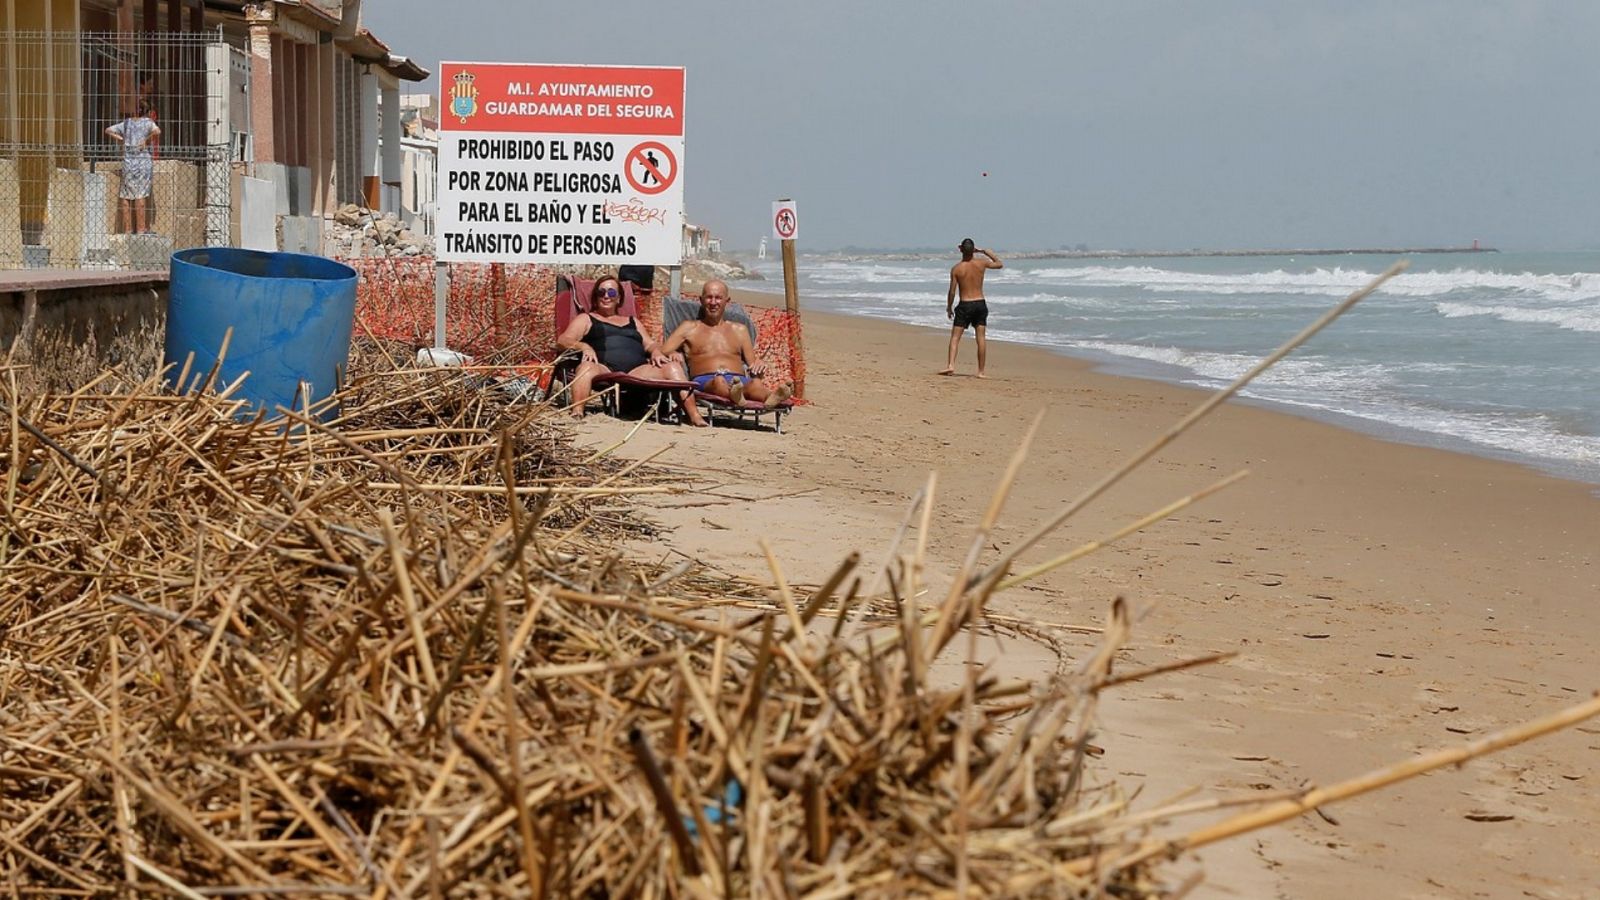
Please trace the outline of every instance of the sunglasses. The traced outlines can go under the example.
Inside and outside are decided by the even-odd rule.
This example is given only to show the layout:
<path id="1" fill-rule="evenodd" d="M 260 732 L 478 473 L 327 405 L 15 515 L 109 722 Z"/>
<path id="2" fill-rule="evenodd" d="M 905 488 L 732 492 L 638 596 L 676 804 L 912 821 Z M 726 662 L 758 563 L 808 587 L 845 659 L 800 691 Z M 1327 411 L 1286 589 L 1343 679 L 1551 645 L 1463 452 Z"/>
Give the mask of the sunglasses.
<path id="1" fill-rule="evenodd" d="M 620 292 L 614 288 L 607 288 L 599 291 L 599 296 L 609 298 L 616 298 L 620 296 Z"/>

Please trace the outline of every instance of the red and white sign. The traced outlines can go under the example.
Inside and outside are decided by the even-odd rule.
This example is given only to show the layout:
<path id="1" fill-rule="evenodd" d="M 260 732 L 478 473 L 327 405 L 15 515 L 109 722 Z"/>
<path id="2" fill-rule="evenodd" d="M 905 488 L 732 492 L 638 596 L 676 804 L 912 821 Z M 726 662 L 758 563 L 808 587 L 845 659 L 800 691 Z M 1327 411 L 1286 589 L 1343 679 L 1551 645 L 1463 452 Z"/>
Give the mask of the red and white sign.
<path id="1" fill-rule="evenodd" d="M 792 240 L 797 238 L 798 232 L 798 219 L 796 205 L 793 200 L 782 200 L 773 202 L 773 226 L 775 236 L 780 240 Z"/>
<path id="2" fill-rule="evenodd" d="M 684 70 L 680 67 L 596 66 L 444 62 L 440 64 L 440 137 L 438 157 L 437 258 L 442 261 L 677 265 L 681 260 L 683 204 Z"/>
<path id="3" fill-rule="evenodd" d="M 650 195 L 658 194 L 668 189 L 676 181 L 677 167 L 676 156 L 669 147 L 658 141 L 646 141 L 629 151 L 624 168 L 630 184 L 637 191 Z"/>

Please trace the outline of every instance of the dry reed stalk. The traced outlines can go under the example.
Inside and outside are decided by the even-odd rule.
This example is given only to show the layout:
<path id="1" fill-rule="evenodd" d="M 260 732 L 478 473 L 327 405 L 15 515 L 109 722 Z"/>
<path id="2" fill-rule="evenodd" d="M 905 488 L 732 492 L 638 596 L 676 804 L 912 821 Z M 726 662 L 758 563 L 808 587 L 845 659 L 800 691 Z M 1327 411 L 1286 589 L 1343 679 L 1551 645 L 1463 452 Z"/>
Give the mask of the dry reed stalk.
<path id="1" fill-rule="evenodd" d="M 684 825 L 672 791 L 642 729 L 634 727 L 629 729 L 628 742 L 640 771 L 644 777 L 660 814 L 675 845 L 680 859 L 690 875 L 699 875 L 701 871 L 700 863 L 691 838 Z"/>
<path id="2" fill-rule="evenodd" d="M 211 392 L 173 399 L 153 379 L 100 378 L 94 392 L 21 397 L 10 387 L 4 457 L 6 556 L 0 560 L 0 879 L 32 892 L 410 896 L 881 896 L 1109 891 L 1136 898 L 1186 890 L 1161 878 L 1165 843 L 1147 831 L 1195 805 L 1134 812 L 1115 785 L 1095 779 L 1088 740 L 1101 690 L 1216 658 L 1112 675 L 1130 618 L 1122 604 L 1074 673 L 1030 686 L 998 681 L 975 664 L 979 628 L 1033 632 L 984 608 L 1005 567 L 979 573 L 978 559 L 1022 464 L 1012 459 L 950 593 L 928 613 L 918 607 L 936 484 L 931 478 L 865 589 L 852 555 L 815 589 L 789 584 L 770 550 L 771 589 L 688 565 L 637 563 L 615 553 L 616 541 L 648 533 L 625 499 L 644 490 L 677 490 L 673 474 L 573 448 L 556 407 L 507 405 L 471 374 L 405 370 L 365 353 L 327 423 L 296 412 L 284 429 Z M 936 678 L 931 665 L 965 627 L 967 667 L 959 680 Z M 760 603 L 771 612 L 740 621 L 727 608 Z"/>
<path id="3" fill-rule="evenodd" d="M 1033 419 L 1007 466 L 975 533 L 967 554 L 952 581 L 950 591 L 941 607 L 938 619 L 934 624 L 928 644 L 935 656 L 940 653 L 956 628 L 966 623 L 974 611 L 974 601 L 987 593 L 973 590 L 985 579 L 971 577 L 978 563 L 978 558 L 988 541 L 1005 501 L 1021 470 L 1024 461 L 1043 418 L 1042 409 Z"/>
<path id="4" fill-rule="evenodd" d="M 1241 470 L 1199 491 L 1179 499 L 1117 530 L 1103 539 L 1088 542 L 1047 562 L 1039 564 L 1001 581 L 999 587 L 1003 589 L 1025 583 L 1144 529 L 1237 482 L 1250 474 L 1247 470 Z"/>
<path id="5" fill-rule="evenodd" d="M 1375 291 L 1388 280 L 1408 268 L 1409 262 L 1402 260 L 1396 262 L 1303 329 L 1224 388 L 1212 394 L 1195 409 L 1112 472 L 1103 477 L 1083 493 L 1075 498 L 1052 519 L 1039 525 L 1022 540 L 1009 549 L 991 569 L 1007 569 L 1019 555 L 1029 549 L 1089 503 L 1121 480 L 1260 375 Z"/>

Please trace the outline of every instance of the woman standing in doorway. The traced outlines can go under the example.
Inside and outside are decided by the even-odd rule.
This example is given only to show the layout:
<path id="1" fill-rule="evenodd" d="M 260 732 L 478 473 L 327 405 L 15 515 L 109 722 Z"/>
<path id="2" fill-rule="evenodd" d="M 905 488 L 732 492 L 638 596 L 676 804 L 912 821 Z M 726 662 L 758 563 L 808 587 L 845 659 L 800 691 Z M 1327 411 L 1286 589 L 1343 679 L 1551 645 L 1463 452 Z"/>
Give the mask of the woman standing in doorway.
<path id="1" fill-rule="evenodd" d="M 124 221 L 130 223 L 134 233 L 147 233 L 146 218 L 146 200 L 151 192 L 153 165 L 150 143 L 162 131 L 149 116 L 149 105 L 141 99 L 137 108 L 137 115 L 127 117 L 104 130 L 106 135 L 123 143 L 123 158 L 119 196 L 123 205 Z"/>

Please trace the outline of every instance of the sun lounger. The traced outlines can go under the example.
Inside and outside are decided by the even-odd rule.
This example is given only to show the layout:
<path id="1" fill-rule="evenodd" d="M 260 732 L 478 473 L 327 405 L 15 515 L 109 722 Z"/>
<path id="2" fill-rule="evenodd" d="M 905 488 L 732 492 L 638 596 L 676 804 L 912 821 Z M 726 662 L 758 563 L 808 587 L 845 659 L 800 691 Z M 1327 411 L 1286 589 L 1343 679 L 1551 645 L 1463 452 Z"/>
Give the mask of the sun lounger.
<path id="1" fill-rule="evenodd" d="M 787 399 L 773 407 L 769 408 L 754 400 L 747 400 L 741 405 L 737 405 L 730 399 L 721 397 L 710 392 L 696 389 L 693 399 L 700 407 L 708 422 L 715 426 L 719 417 L 743 422 L 747 416 L 758 426 L 763 415 L 773 415 L 773 425 L 775 433 L 781 433 L 782 416 L 795 406 L 793 399 Z"/>
<path id="2" fill-rule="evenodd" d="M 600 396 L 608 413 L 619 415 L 628 407 L 623 394 L 643 399 L 645 408 L 653 409 L 659 420 L 669 418 L 676 411 L 675 392 L 695 389 L 694 382 L 636 377 L 622 372 L 608 372 L 596 376 L 592 383 L 595 394 Z M 595 281 L 558 276 L 557 285 L 555 327 L 558 335 L 579 315 L 589 311 L 589 301 Z M 577 355 L 568 353 L 557 362 L 554 378 L 564 388 L 570 381 L 577 368 Z M 639 314 L 632 283 L 623 281 L 619 314 L 637 318 Z"/>
<path id="3" fill-rule="evenodd" d="M 743 422 L 747 417 L 758 425 L 763 415 L 772 415 L 774 431 L 780 433 L 783 414 L 793 409 L 795 403 L 791 398 L 770 409 L 755 401 L 746 401 L 741 405 L 734 404 L 732 400 L 697 388 L 693 397 L 713 426 L 719 417 Z M 663 299 L 664 331 L 669 335 L 680 323 L 697 318 L 701 312 L 698 300 L 669 296 Z M 725 307 L 724 316 L 726 320 L 744 325 L 749 331 L 752 344 L 756 342 L 758 336 L 756 327 L 749 313 L 738 302 L 730 302 Z"/>

